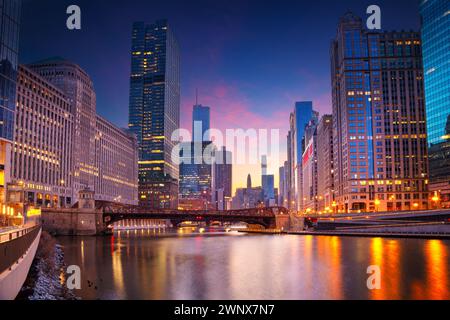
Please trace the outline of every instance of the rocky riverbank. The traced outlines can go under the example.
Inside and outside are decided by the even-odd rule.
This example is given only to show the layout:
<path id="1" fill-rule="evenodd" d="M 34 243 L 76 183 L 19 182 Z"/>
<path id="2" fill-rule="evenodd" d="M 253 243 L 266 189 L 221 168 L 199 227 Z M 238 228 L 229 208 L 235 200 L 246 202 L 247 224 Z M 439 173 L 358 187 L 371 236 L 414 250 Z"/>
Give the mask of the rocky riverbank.
<path id="1" fill-rule="evenodd" d="M 64 253 L 62 247 L 58 245 L 53 237 L 47 233 L 43 232 L 37 252 L 26 281 L 17 299 L 20 300 L 77 300 L 76 296 L 71 290 L 67 289 L 65 282 L 65 274 L 66 266 L 64 262 Z"/>

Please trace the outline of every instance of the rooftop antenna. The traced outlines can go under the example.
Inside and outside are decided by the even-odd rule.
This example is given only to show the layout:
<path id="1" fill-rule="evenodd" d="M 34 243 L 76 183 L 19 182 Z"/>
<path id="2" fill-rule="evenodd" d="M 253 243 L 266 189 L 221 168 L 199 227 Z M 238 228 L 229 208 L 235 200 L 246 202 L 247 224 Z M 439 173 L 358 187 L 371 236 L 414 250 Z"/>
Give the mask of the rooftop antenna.
<path id="1" fill-rule="evenodd" d="M 198 88 L 196 88 L 196 104 L 198 107 Z"/>

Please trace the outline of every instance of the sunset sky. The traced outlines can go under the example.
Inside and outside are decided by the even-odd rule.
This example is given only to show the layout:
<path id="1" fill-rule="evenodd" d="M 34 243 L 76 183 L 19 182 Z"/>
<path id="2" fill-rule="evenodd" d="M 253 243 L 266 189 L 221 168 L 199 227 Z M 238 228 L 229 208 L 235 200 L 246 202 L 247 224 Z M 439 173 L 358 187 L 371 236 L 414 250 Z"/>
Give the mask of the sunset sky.
<path id="1" fill-rule="evenodd" d="M 313 100 L 316 108 L 322 114 L 331 112 L 331 100 L 329 54 L 329 45 L 335 34 L 339 17 L 350 10 L 364 18 L 366 9 L 370 4 L 378 4 L 382 10 L 382 26 L 384 30 L 419 30 L 418 1 L 409 0 L 367 1 L 346 0 L 336 1 L 306 1 L 206 0 L 173 1 L 139 0 L 118 1 L 106 0 L 24 0 L 22 20 L 20 62 L 26 63 L 52 56 L 62 56 L 77 63 L 88 72 L 93 80 L 97 94 L 97 109 L 99 113 L 121 127 L 127 127 L 131 36 L 131 26 L 134 21 L 152 22 L 162 18 L 168 19 L 180 43 L 181 57 L 181 126 L 190 130 L 192 106 L 195 102 L 195 89 L 199 89 L 199 103 L 211 107 L 211 126 L 222 130 L 240 128 L 279 129 L 281 133 L 279 164 L 286 159 L 286 136 L 289 124 L 289 115 L 297 100 Z M 234 188 L 245 186 L 247 174 L 251 172 L 255 186 L 260 184 L 260 166 L 243 165 L 234 167 Z M 80 5 L 82 12 L 82 31 L 70 31 L 65 27 L 66 7 L 72 4 Z M 268 170 L 278 176 L 278 168 L 271 164 Z"/>

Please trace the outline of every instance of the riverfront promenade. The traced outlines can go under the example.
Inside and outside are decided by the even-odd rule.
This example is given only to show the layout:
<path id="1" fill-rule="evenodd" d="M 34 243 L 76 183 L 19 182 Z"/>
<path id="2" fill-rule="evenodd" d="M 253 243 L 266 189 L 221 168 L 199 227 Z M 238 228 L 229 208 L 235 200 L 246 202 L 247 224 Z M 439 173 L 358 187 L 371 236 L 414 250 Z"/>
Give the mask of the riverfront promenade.
<path id="1" fill-rule="evenodd" d="M 242 232 L 252 233 L 273 234 L 308 235 L 323 236 L 340 236 L 363 237 L 415 238 L 430 239 L 450 239 L 450 209 L 443 209 L 439 210 L 410 212 L 362 214 L 356 214 L 333 216 L 302 216 L 303 223 L 300 228 L 290 228 L 289 230 L 277 229 L 266 230 L 254 229 L 243 230 Z"/>

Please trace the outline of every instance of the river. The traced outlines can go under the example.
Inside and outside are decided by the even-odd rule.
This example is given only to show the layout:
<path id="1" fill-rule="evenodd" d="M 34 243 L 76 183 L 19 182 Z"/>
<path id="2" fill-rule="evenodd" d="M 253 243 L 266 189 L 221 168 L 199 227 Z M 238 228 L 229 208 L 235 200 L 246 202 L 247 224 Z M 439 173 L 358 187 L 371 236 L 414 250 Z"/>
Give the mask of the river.
<path id="1" fill-rule="evenodd" d="M 175 299 L 179 300 L 208 299 L 266 299 L 270 300 L 315 299 L 450 299 L 450 241 L 410 239 L 356 238 L 334 237 L 251 235 L 234 232 L 229 233 L 215 232 L 200 233 L 194 230 L 185 229 L 176 231 L 152 230 L 122 231 L 108 237 L 59 237 L 58 241 L 64 248 L 66 265 L 79 265 L 82 272 L 82 288 L 74 293 L 83 299 Z M 367 267 L 377 265 L 381 270 L 381 290 L 371 290 L 367 289 Z"/>

